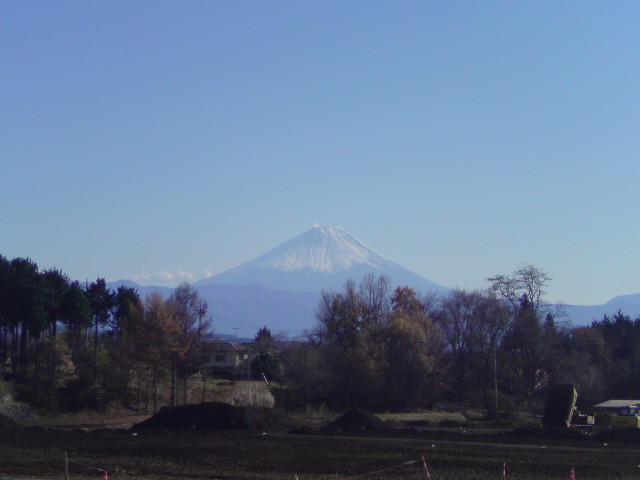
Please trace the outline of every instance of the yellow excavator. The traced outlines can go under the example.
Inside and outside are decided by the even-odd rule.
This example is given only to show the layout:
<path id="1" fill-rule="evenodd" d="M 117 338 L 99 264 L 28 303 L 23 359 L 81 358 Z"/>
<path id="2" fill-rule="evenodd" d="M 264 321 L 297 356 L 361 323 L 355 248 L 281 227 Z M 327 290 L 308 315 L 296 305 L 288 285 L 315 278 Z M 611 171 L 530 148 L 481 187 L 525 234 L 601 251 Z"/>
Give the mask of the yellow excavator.
<path id="1" fill-rule="evenodd" d="M 542 421 L 544 428 L 552 430 L 575 429 L 589 434 L 603 430 L 612 429 L 640 429 L 640 400 L 610 400 L 593 406 L 585 413 L 579 412 L 576 407 L 576 403 L 578 395 L 574 386 L 569 384 L 553 384 L 548 387 L 548 396 Z"/>

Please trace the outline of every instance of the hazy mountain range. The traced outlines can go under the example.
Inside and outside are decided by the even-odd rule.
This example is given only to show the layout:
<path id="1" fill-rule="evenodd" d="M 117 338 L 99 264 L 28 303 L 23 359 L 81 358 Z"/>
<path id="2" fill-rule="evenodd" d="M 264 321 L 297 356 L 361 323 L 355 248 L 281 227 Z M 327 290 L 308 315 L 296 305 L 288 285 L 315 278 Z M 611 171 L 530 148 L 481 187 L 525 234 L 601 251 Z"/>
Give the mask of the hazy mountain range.
<path id="1" fill-rule="evenodd" d="M 567 314 L 567 319 L 574 325 L 587 325 L 596 320 L 601 320 L 605 314 L 610 316 L 619 311 L 629 316 L 633 319 L 640 315 L 640 294 L 631 294 L 618 296 L 601 305 L 588 306 L 584 305 L 566 305 L 565 310 Z"/>
<path id="2" fill-rule="evenodd" d="M 273 331 L 286 331 L 293 335 L 298 335 L 315 324 L 315 313 L 322 290 L 340 290 L 348 279 L 359 281 L 369 273 L 386 275 L 394 286 L 407 285 L 422 293 L 431 292 L 446 294 L 450 289 L 418 275 L 375 252 L 341 228 L 316 226 L 310 230 L 241 265 L 193 284 L 203 298 L 207 300 L 216 332 L 230 334 L 239 332 L 243 336 L 252 336 L 259 327 L 266 325 Z M 567 318 L 575 325 L 587 324 L 596 319 L 601 319 L 604 314 L 611 314 L 619 310 L 633 317 L 640 315 L 640 294 L 616 297 L 602 306 L 566 306 Z M 122 285 L 135 287 L 143 298 L 149 293 L 155 291 L 167 296 L 171 293 L 171 287 L 143 286 L 124 280 L 109 284 L 113 288 Z"/>

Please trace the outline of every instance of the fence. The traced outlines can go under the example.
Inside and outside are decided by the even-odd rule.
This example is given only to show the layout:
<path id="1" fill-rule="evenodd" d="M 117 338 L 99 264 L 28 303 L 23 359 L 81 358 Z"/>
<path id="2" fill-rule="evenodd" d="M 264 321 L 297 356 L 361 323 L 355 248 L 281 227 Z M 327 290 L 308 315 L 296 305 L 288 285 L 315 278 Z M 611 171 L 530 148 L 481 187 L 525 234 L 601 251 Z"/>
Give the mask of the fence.
<path id="1" fill-rule="evenodd" d="M 84 478 L 91 478 L 106 480 L 116 480 L 128 478 L 135 478 L 139 480 L 144 480 L 144 476 L 134 475 L 130 477 L 126 470 L 122 469 L 117 466 L 112 467 L 111 470 L 102 466 L 89 465 L 69 458 L 67 452 L 65 452 L 63 461 L 64 469 L 64 480 L 70 480 Z M 406 472 L 402 475 L 397 475 L 397 477 L 411 478 L 418 478 L 426 480 L 450 480 L 442 477 L 429 466 L 425 456 L 418 459 L 407 461 L 384 468 L 356 475 L 344 477 L 337 477 L 337 480 L 360 480 L 382 474 L 387 474 L 391 472 L 400 473 L 400 470 L 412 467 L 410 471 Z M 496 474 L 495 480 L 507 480 L 507 464 L 503 463 L 501 467 L 501 471 Z M 84 475 L 81 474 L 70 476 L 69 464 L 81 467 L 86 470 Z M 24 478 L 5 476 L 0 476 L 0 480 L 44 480 L 34 477 Z M 569 474 L 569 480 L 576 480 L 574 468 L 572 467 Z M 289 480 L 305 480 L 298 477 L 298 475 L 294 475 L 294 479 Z M 273 478 L 282 479 L 282 475 L 278 475 Z M 91 477 L 89 471 L 93 474 Z"/>

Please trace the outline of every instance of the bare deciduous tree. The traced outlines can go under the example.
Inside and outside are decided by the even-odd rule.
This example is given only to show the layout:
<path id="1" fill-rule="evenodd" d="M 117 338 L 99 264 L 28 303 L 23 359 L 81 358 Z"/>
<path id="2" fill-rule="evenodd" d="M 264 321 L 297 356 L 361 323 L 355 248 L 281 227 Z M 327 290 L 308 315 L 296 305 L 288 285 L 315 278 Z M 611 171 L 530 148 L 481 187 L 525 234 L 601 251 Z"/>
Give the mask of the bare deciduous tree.
<path id="1" fill-rule="evenodd" d="M 183 282 L 175 288 L 169 300 L 174 304 L 176 329 L 178 333 L 174 343 L 175 347 L 173 352 L 172 371 L 172 406 L 175 401 L 173 397 L 176 371 L 182 380 L 182 403 L 187 404 L 187 380 L 190 373 L 197 368 L 202 360 L 200 357 L 202 338 L 210 326 L 210 322 L 206 317 L 208 310 L 207 302 L 202 299 L 197 291 L 187 282 Z"/>
<path id="2" fill-rule="evenodd" d="M 454 380 L 454 396 L 460 400 L 464 399 L 472 385 L 480 388 L 483 402 L 490 415 L 495 415 L 495 401 L 491 401 L 492 382 L 498 342 L 508 325 L 508 314 L 499 300 L 491 293 L 477 290 L 471 291 L 455 289 L 450 295 L 442 300 L 440 311 L 436 317 L 449 347 L 451 360 L 451 374 Z"/>
<path id="3" fill-rule="evenodd" d="M 491 283 L 490 289 L 500 297 L 509 302 L 513 309 L 517 310 L 520 306 L 525 297 L 532 307 L 533 313 L 537 316 L 542 315 L 549 305 L 544 299 L 545 289 L 553 278 L 541 269 L 532 265 L 522 265 L 510 275 L 497 275 L 486 279 Z"/>
<path id="4" fill-rule="evenodd" d="M 376 277 L 372 272 L 364 277 L 359 286 L 358 292 L 362 305 L 362 312 L 363 322 L 373 329 L 379 329 L 384 327 L 388 323 L 389 301 L 389 293 L 390 283 L 388 278 L 383 275 Z"/>

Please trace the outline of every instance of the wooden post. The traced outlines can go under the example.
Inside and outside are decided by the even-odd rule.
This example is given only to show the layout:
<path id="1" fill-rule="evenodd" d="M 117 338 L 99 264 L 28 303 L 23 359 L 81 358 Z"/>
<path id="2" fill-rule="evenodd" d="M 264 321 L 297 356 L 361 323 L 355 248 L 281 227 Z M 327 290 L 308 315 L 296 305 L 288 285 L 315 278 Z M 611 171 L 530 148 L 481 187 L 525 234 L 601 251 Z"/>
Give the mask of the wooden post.
<path id="1" fill-rule="evenodd" d="M 68 460 L 68 454 L 65 450 L 65 480 L 69 480 Z"/>

